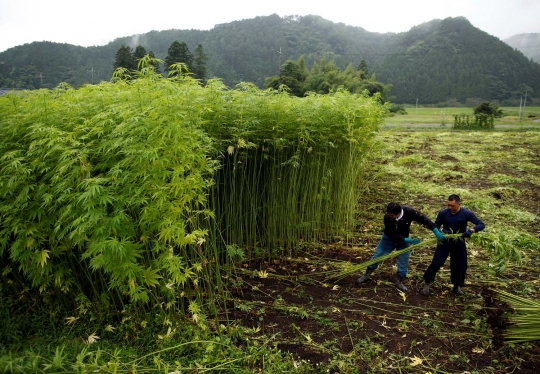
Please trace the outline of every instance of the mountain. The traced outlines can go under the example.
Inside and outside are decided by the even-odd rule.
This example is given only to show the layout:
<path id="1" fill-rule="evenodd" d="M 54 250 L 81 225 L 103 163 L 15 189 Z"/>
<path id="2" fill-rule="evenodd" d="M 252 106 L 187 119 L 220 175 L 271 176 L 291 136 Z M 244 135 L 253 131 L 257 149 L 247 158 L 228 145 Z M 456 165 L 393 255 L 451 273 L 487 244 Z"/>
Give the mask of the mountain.
<path id="1" fill-rule="evenodd" d="M 461 17 L 433 21 L 413 28 L 408 32 L 400 34 L 395 38 L 391 51 L 374 69 L 377 73 L 377 80 L 395 85 L 391 93 L 401 102 L 413 103 L 417 99 L 423 103 L 437 103 L 453 98 L 462 103 L 471 98 L 494 100 L 502 102 L 516 100 L 527 91 L 540 93 L 540 65 L 532 62 L 520 52 L 515 50 L 497 38 L 482 31 L 475 27 L 466 19 Z"/>
<path id="2" fill-rule="evenodd" d="M 242 81 L 250 81 L 263 88 L 267 77 L 279 75 L 280 65 L 289 60 L 296 60 L 303 54 L 308 68 L 324 59 L 333 61 L 337 67 L 344 69 L 350 64 L 356 69 L 363 59 L 367 62 L 370 74 L 375 74 L 377 80 L 394 86 L 391 92 L 396 103 L 414 103 L 418 98 L 421 103 L 437 103 L 452 99 L 464 102 L 470 98 L 505 101 L 518 100 L 524 91 L 540 93 L 540 66 L 498 39 L 476 28 L 467 20 L 461 17 L 430 21 L 403 33 L 373 33 L 360 28 L 332 22 L 317 16 L 287 16 L 272 15 L 217 25 L 212 30 L 181 30 L 151 31 L 144 34 L 118 38 L 104 46 L 86 48 L 50 42 L 36 42 L 12 48 L 0 54 L 0 87 L 27 88 L 52 87 L 63 81 L 75 86 L 87 83 L 109 80 L 112 74 L 116 51 L 123 45 L 134 47 L 141 45 L 161 59 L 166 57 L 168 48 L 174 40 L 184 41 L 192 52 L 200 42 L 208 58 L 207 65 L 208 77 L 219 77 L 230 87 Z"/>
<path id="3" fill-rule="evenodd" d="M 536 62 L 540 63 L 540 33 L 524 33 L 512 36 L 504 40 L 504 42 L 516 49 L 520 51 L 526 56 Z"/>

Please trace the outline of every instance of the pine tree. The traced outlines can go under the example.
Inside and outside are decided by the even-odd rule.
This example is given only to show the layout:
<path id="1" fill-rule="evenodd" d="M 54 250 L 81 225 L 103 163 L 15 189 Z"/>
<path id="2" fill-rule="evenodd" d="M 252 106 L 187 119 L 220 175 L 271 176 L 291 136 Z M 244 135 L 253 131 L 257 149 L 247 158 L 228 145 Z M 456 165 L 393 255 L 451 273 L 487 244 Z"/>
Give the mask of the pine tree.
<path id="1" fill-rule="evenodd" d="M 161 74 L 160 65 L 160 63 L 156 61 L 157 62 L 153 62 L 152 64 L 154 67 L 156 73 Z M 149 51 L 149 56 L 154 59 L 155 57 L 155 55 L 153 51 Z"/>
<path id="2" fill-rule="evenodd" d="M 199 79 L 203 84 L 206 80 L 207 69 L 206 66 L 207 55 L 204 52 L 202 44 L 198 44 L 195 50 L 194 67 L 193 71 L 194 75 L 194 78 Z"/>
<path id="3" fill-rule="evenodd" d="M 142 45 L 138 45 L 135 50 L 133 54 L 133 59 L 135 64 L 136 64 L 138 70 L 138 66 L 139 60 L 147 54 L 146 50 Z"/>
<path id="4" fill-rule="evenodd" d="M 115 70 L 121 67 L 129 70 L 130 71 L 136 70 L 136 63 L 133 57 L 130 47 L 122 45 L 118 50 L 116 54 L 116 58 L 113 66 Z"/>
<path id="5" fill-rule="evenodd" d="M 193 56 L 189 50 L 185 42 L 179 42 L 175 40 L 171 45 L 168 50 L 168 54 L 165 60 L 165 70 L 168 71 L 171 65 L 177 63 L 182 63 L 186 64 L 187 68 L 191 73 L 193 70 Z"/>
<path id="6" fill-rule="evenodd" d="M 360 78 L 361 79 L 363 80 L 368 78 L 368 73 L 369 75 L 367 64 L 367 63 L 363 58 L 360 63 L 357 70 Z"/>

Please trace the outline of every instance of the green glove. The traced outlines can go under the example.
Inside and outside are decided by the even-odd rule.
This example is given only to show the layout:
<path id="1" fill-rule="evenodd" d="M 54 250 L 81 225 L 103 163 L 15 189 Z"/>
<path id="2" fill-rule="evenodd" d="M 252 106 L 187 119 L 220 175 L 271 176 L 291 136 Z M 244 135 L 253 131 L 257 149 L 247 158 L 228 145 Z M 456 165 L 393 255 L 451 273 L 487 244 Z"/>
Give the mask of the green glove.
<path id="1" fill-rule="evenodd" d="M 437 238 L 438 241 L 444 241 L 446 238 L 444 234 L 440 232 L 438 228 L 434 228 L 433 231 L 433 232 Z"/>
<path id="2" fill-rule="evenodd" d="M 407 243 L 415 245 L 415 244 L 419 244 L 421 241 L 420 239 L 406 238 L 403 240 Z"/>

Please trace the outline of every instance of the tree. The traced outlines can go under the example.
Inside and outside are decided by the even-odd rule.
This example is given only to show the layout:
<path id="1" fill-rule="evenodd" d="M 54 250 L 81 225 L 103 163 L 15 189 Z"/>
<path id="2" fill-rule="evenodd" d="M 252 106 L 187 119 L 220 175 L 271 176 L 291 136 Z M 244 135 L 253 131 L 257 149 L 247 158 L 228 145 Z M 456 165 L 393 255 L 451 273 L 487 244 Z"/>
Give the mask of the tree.
<path id="1" fill-rule="evenodd" d="M 307 69 L 305 60 L 304 55 L 301 55 L 297 62 L 298 66 L 298 71 L 300 75 L 299 81 L 304 82 L 307 77 L 309 74 L 308 69 Z"/>
<path id="2" fill-rule="evenodd" d="M 165 59 L 165 70 L 168 71 L 170 66 L 176 63 L 184 63 L 187 67 L 190 72 L 193 72 L 193 56 L 189 50 L 185 42 L 179 42 L 175 40 L 171 45 L 168 50 L 168 54 Z"/>
<path id="3" fill-rule="evenodd" d="M 370 97 L 378 94 L 379 99 L 383 102 L 388 101 L 388 95 L 392 86 L 383 84 L 376 80 L 374 76 L 369 79 L 361 79 L 365 74 L 365 70 L 355 71 L 353 65 L 349 64 L 343 72 L 337 67 L 336 67 L 333 60 L 327 60 L 325 56 L 321 60 L 319 65 L 315 62 L 310 72 L 306 69 L 304 57 L 302 56 L 296 61 L 288 60 L 282 65 L 281 74 L 281 78 L 276 76 L 270 77 L 265 80 L 268 88 L 278 89 L 281 84 L 288 86 L 290 95 L 302 97 L 309 91 L 324 94 L 341 89 L 345 89 L 352 93 L 360 93 L 367 91 Z"/>
<path id="4" fill-rule="evenodd" d="M 367 63 L 363 58 L 360 63 L 357 70 L 358 70 L 358 73 L 361 79 L 367 79 L 369 74 L 368 71 Z"/>
<path id="5" fill-rule="evenodd" d="M 199 80 L 204 83 L 206 80 L 207 69 L 206 66 L 207 56 L 205 55 L 202 44 L 198 44 L 195 50 L 194 66 L 193 68 L 194 78 Z"/>
<path id="6" fill-rule="evenodd" d="M 152 64 L 154 67 L 156 73 L 161 74 L 160 67 L 160 63 L 154 60 L 153 60 Z M 156 59 L 155 55 L 153 51 L 149 51 L 148 55 L 153 59 Z"/>
<path id="7" fill-rule="evenodd" d="M 124 68 L 130 71 L 136 70 L 136 63 L 133 57 L 130 47 L 122 45 L 118 50 L 116 54 L 116 58 L 113 66 L 115 70 L 119 68 Z"/>
<path id="8" fill-rule="evenodd" d="M 481 103 L 481 104 L 474 108 L 474 114 L 476 115 L 481 114 L 485 114 L 489 116 L 492 116 L 496 118 L 499 118 L 503 116 L 503 110 L 501 109 L 496 105 L 490 102 L 486 101 L 485 101 Z"/>
<path id="9" fill-rule="evenodd" d="M 138 66 L 139 60 L 147 54 L 146 50 L 142 45 L 138 45 L 133 53 L 133 59 L 136 65 L 138 70 Z"/>

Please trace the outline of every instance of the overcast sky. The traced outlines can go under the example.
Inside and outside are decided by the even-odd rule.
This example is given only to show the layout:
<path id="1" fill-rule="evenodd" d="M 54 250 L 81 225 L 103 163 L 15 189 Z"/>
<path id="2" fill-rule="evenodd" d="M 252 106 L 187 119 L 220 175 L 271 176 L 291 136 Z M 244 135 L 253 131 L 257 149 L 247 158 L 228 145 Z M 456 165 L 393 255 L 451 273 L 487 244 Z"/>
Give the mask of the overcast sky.
<path id="1" fill-rule="evenodd" d="M 35 41 L 48 41 L 85 46 L 104 45 L 116 38 L 148 32 L 152 30 L 185 29 L 209 30 L 218 24 L 268 15 L 276 13 L 281 16 L 314 14 L 334 22 L 361 27 L 371 32 L 404 32 L 416 25 L 436 19 L 461 16 L 465 17 L 476 27 L 501 39 L 522 33 L 540 33 L 540 0 L 341 0 L 266 0 L 204 0 L 192 1 L 106 0 L 0 0 L 0 52 L 12 47 Z"/>

